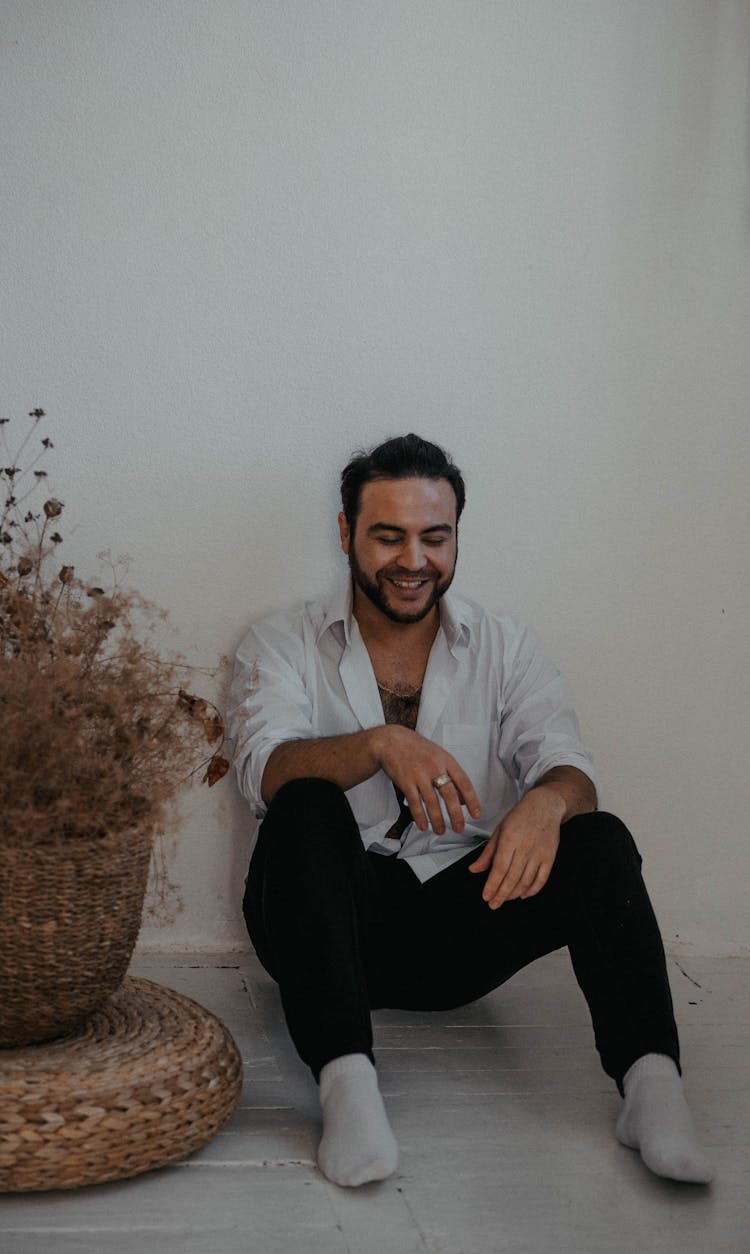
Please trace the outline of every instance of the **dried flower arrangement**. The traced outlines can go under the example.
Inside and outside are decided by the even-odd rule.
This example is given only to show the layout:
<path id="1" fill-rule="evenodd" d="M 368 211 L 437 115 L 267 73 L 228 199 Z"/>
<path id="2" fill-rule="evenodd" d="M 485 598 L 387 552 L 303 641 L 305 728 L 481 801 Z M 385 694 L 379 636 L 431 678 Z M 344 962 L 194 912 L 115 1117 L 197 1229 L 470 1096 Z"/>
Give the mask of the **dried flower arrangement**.
<path id="1" fill-rule="evenodd" d="M 186 777 L 204 770 L 203 781 L 213 785 L 229 768 L 221 752 L 223 724 L 215 707 L 182 687 L 191 669 L 177 653 L 163 654 L 157 638 L 166 615 L 134 591 L 120 586 L 121 566 L 111 561 L 107 587 L 80 581 L 71 565 L 59 564 L 61 500 L 49 495 L 36 510 L 26 502 L 43 493 L 47 472 L 39 466 L 53 443 L 46 437 L 34 448 L 44 410 L 35 409 L 26 438 L 11 456 L 6 435 L 9 419 L 0 419 L 2 509 L 0 526 L 0 841 L 58 842 L 71 837 L 123 834 L 146 827 L 157 833 L 169 828 L 177 794 Z"/>

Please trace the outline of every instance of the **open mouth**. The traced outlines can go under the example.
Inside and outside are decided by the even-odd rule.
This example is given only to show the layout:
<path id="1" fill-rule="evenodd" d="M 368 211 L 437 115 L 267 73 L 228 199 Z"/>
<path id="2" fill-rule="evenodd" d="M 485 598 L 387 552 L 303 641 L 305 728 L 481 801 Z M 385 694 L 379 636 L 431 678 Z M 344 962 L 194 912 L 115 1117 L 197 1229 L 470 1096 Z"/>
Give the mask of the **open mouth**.
<path id="1" fill-rule="evenodd" d="M 424 578 L 418 579 L 401 579 L 389 577 L 389 583 L 400 592 L 415 593 L 430 585 L 432 581 Z"/>

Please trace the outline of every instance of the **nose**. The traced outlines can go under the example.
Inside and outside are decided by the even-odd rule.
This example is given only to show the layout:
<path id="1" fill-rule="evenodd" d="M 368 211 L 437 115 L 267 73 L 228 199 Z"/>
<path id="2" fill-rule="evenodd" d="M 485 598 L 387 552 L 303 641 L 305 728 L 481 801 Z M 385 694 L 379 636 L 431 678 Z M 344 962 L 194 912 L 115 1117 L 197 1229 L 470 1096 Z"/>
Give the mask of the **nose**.
<path id="1" fill-rule="evenodd" d="M 425 562 L 425 556 L 424 547 L 419 536 L 406 539 L 400 554 L 400 563 L 405 569 L 417 572 L 423 569 Z"/>

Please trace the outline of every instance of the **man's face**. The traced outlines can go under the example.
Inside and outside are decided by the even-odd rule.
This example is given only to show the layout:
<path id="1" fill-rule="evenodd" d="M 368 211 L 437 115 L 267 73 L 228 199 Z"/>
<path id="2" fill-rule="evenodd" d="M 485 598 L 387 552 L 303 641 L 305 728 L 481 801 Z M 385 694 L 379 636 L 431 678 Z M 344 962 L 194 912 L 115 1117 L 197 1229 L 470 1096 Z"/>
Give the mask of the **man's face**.
<path id="1" fill-rule="evenodd" d="M 418 623 L 430 613 L 453 579 L 457 554 L 456 498 L 450 483 L 443 479 L 408 478 L 375 480 L 364 485 L 360 497 L 360 508 L 353 535 L 343 514 L 339 515 L 342 549 L 348 556 L 355 587 L 355 601 L 361 595 L 392 621 L 400 623 Z"/>

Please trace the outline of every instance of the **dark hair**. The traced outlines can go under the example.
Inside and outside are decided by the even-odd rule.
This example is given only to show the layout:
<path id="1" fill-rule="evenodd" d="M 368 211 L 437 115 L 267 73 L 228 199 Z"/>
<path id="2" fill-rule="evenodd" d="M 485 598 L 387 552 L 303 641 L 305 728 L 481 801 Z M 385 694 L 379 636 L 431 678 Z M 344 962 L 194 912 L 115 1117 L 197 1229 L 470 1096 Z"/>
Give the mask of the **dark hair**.
<path id="1" fill-rule="evenodd" d="M 460 518 L 465 502 L 465 486 L 461 472 L 442 448 L 413 433 L 388 440 L 368 452 L 362 451 L 354 455 L 341 474 L 341 488 L 342 508 L 349 526 L 353 531 L 359 511 L 361 490 L 366 483 L 380 479 L 398 479 L 413 478 L 446 479 L 453 488 L 456 498 L 456 519 Z"/>

